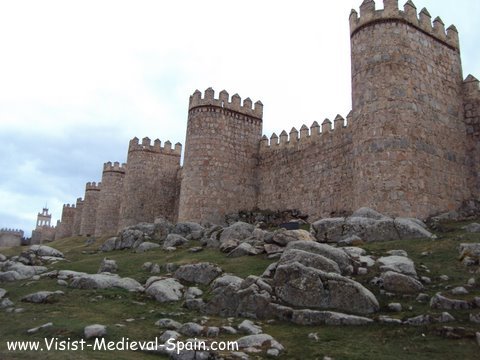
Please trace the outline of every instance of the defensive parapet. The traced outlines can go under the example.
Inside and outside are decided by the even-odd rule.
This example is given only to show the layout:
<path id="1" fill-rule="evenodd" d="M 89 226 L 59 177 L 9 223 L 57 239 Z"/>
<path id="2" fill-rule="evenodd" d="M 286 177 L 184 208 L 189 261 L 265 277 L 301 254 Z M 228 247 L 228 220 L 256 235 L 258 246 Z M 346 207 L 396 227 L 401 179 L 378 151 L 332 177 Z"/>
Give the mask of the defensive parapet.
<path id="1" fill-rule="evenodd" d="M 216 100 L 213 88 L 208 88 L 205 92 L 203 98 L 197 89 L 190 99 L 184 162 L 179 207 L 179 221 L 208 221 L 214 223 L 220 223 L 224 221 L 224 215 L 244 209 L 251 209 L 256 205 L 257 189 L 255 169 L 262 129 L 263 104 L 258 100 L 252 108 L 252 101 L 248 98 L 241 102 L 241 97 L 235 93 L 230 100 L 227 92 L 223 89 Z"/>
<path id="2" fill-rule="evenodd" d="M 350 16 L 352 64 L 352 86 L 354 161 L 354 207 L 370 207 L 393 216 L 413 216 L 425 218 L 430 215 L 455 209 L 466 199 L 470 197 L 465 145 L 465 125 L 463 119 L 463 80 L 457 31 L 453 25 L 445 32 L 442 20 L 436 17 L 432 27 L 431 16 L 425 8 L 417 15 L 415 4 L 409 0 L 402 11 L 398 9 L 398 0 L 384 0 L 384 10 L 375 10 L 375 1 L 365 0 L 360 7 L 360 15 L 353 10 Z"/>
<path id="3" fill-rule="evenodd" d="M 89 236 L 94 235 L 95 231 L 96 219 L 96 214 L 97 208 L 102 186 L 101 182 L 98 183 L 94 182 L 89 182 L 86 184 L 85 191 L 84 200 L 82 212 L 82 217 L 80 225 L 80 235 L 85 236 Z"/>
<path id="4" fill-rule="evenodd" d="M 172 144 L 170 141 L 166 141 L 162 147 L 159 139 L 154 140 L 152 145 L 150 138 L 144 137 L 140 143 L 139 139 L 136 137 L 129 141 L 129 147 L 128 152 L 141 151 L 156 153 L 166 155 L 181 156 L 182 146 L 179 142 L 175 144 L 174 148 L 172 148 Z"/>
<path id="5" fill-rule="evenodd" d="M 96 215 L 95 236 L 115 235 L 118 230 L 118 226 L 120 211 L 126 168 L 126 164 L 122 164 L 121 166 L 119 162 L 110 163 L 112 162 L 108 162 L 103 165 L 102 182 L 102 187 L 99 198 Z"/>
<path id="6" fill-rule="evenodd" d="M 134 225 L 140 222 L 153 222 L 156 217 L 163 217 L 172 221 L 176 220 L 175 205 L 175 198 L 178 197 L 177 174 L 180 167 L 180 161 L 182 149 L 182 144 L 176 143 L 173 149 L 170 141 L 166 141 L 162 148 L 160 139 L 154 140 L 153 146 L 149 137 L 143 138 L 141 142 L 136 137 L 129 142 L 127 169 L 123 182 L 123 188 L 118 226 L 119 231 L 125 227 Z"/>
<path id="7" fill-rule="evenodd" d="M 340 115 L 335 116 L 332 128 L 332 123 L 328 118 L 323 121 L 321 127 L 315 120 L 309 128 L 304 123 L 298 132 L 297 128 L 292 128 L 288 134 L 284 129 L 281 133 L 279 138 L 274 132 L 269 139 L 265 134 L 260 141 L 260 151 L 279 150 L 279 149 L 295 147 L 300 148 L 310 145 L 311 142 L 321 142 L 332 136 L 341 136 L 342 133 L 350 129 L 348 126 L 351 116 L 351 112 L 346 119 Z"/>
<path id="8" fill-rule="evenodd" d="M 114 162 L 112 165 L 112 162 L 105 162 L 103 166 L 103 173 L 108 172 L 115 172 L 123 174 L 125 174 L 126 168 L 126 164 L 124 163 L 120 164 L 119 162 Z"/>
<path id="9" fill-rule="evenodd" d="M 445 31 L 445 25 L 440 17 L 434 18 L 432 26 L 432 17 L 425 7 L 417 15 L 417 8 L 414 3 L 410 0 L 406 2 L 402 10 L 399 9 L 398 0 L 384 0 L 384 9 L 376 10 L 375 0 L 364 0 L 360 8 L 360 17 L 356 10 L 352 10 L 350 17 L 350 31 L 352 36 L 364 27 L 388 22 L 397 23 L 404 23 L 409 25 L 428 36 L 458 51 L 459 49 L 459 41 L 458 32 L 455 26 L 451 24 Z"/>
<path id="10" fill-rule="evenodd" d="M 210 108 L 214 107 L 225 110 L 234 112 L 240 114 L 246 115 L 249 117 L 261 120 L 263 116 L 263 105 L 261 101 L 256 101 L 253 108 L 251 98 L 246 98 L 242 105 L 241 98 L 238 94 L 234 94 L 229 100 L 229 95 L 227 91 L 223 90 L 219 93 L 218 99 L 215 98 L 213 89 L 211 88 L 206 89 L 203 98 L 200 91 L 196 90 L 190 97 L 189 106 L 189 111 L 204 107 Z"/>
<path id="11" fill-rule="evenodd" d="M 76 236 L 80 235 L 80 231 L 81 221 L 83 209 L 84 202 L 81 198 L 77 198 L 76 203 L 76 208 L 72 229 L 72 236 Z"/>
<path id="12" fill-rule="evenodd" d="M 467 152 L 469 156 L 468 159 L 471 169 L 470 178 L 469 180 L 472 191 L 472 197 L 477 200 L 480 200 L 480 93 L 479 80 L 472 75 L 468 75 L 463 84 L 463 94 L 464 116 L 467 135 Z"/>

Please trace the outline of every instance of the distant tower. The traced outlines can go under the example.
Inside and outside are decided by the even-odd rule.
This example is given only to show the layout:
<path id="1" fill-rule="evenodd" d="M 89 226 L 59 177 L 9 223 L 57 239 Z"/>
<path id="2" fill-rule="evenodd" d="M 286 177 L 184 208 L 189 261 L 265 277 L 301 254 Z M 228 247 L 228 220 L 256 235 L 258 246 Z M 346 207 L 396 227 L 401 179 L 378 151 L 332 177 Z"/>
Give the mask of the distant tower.
<path id="1" fill-rule="evenodd" d="M 51 219 L 52 215 L 48 211 L 48 207 L 43 207 L 42 212 L 37 214 L 37 219 L 36 226 L 35 230 L 32 231 L 31 244 L 38 244 L 42 243 L 46 241 L 54 241 L 56 233 L 56 228 L 51 225 Z"/>
<path id="2" fill-rule="evenodd" d="M 101 188 L 101 183 L 89 182 L 86 185 L 85 189 L 84 204 L 83 202 L 82 217 L 80 227 L 80 235 L 85 236 L 93 236 L 95 233 L 96 218 L 96 214 Z"/>
<path id="3" fill-rule="evenodd" d="M 255 173 L 260 139 L 262 134 L 262 127 L 263 105 L 258 101 L 252 109 L 252 101 L 248 98 L 244 100 L 242 105 L 240 95 L 234 94 L 229 102 L 229 95 L 225 90 L 220 92 L 218 100 L 214 98 L 214 90 L 210 88 L 206 90 L 203 98 L 198 89 L 190 98 L 189 111 L 179 207 L 179 221 L 208 221 L 214 223 L 223 223 L 225 214 L 245 209 L 251 209 L 256 206 L 257 194 L 257 185 Z"/>
<path id="4" fill-rule="evenodd" d="M 48 213 L 48 208 L 44 207 L 41 213 L 38 213 L 37 215 L 36 230 L 45 226 L 50 227 L 51 225 L 51 219 L 52 215 Z"/>
<path id="5" fill-rule="evenodd" d="M 125 227 L 137 224 L 141 222 L 153 222 L 156 217 L 163 217 L 171 221 L 176 221 L 175 206 L 175 200 L 178 195 L 177 175 L 180 168 L 180 161 L 182 145 L 177 143 L 172 150 L 172 145 L 168 140 L 162 148 L 160 140 L 155 140 L 153 146 L 149 137 L 144 137 L 140 144 L 138 138 L 132 139 L 129 144 L 127 164 L 127 170 L 125 175 L 119 222 L 118 226 L 119 230 Z"/>
<path id="6" fill-rule="evenodd" d="M 376 10 L 374 0 L 364 0 L 360 8 L 360 15 L 353 9 L 350 18 L 352 65 L 352 86 L 354 149 L 354 180 L 355 208 L 367 206 L 391 215 L 426 217 L 433 213 L 455 209 L 466 199 L 470 197 L 467 181 L 468 168 L 466 164 L 465 139 L 465 126 L 463 121 L 462 94 L 463 81 L 457 30 L 452 25 L 445 31 L 444 23 L 437 16 L 432 25 L 431 16 L 425 8 L 418 15 L 413 1 L 407 1 L 403 10 L 398 10 L 398 0 L 384 0 L 384 10 Z"/>
<path id="7" fill-rule="evenodd" d="M 125 173 L 125 164 L 120 165 L 117 161 L 112 165 L 111 161 L 104 164 L 102 178 L 102 187 L 99 198 L 96 216 L 95 236 L 115 235 L 118 230 L 119 215 L 121 203 Z"/>

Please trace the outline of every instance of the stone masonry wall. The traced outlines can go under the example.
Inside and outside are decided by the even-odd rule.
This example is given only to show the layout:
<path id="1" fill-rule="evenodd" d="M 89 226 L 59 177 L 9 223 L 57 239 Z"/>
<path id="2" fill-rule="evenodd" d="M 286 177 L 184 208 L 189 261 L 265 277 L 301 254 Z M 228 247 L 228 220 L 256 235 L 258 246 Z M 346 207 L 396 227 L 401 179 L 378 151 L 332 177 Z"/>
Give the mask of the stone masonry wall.
<path id="1" fill-rule="evenodd" d="M 451 25 L 445 34 L 445 25 L 439 18 L 435 19 L 432 27 L 431 16 L 424 8 L 417 17 L 416 8 L 410 0 L 400 12 L 397 0 L 384 0 L 384 10 L 375 10 L 375 2 L 365 0 L 360 9 L 360 18 L 354 10 L 350 16 L 352 63 L 352 76 L 354 179 L 354 207 L 368 206 L 391 215 L 414 216 L 422 218 L 437 213 L 455 209 L 466 199 L 470 197 L 467 181 L 468 169 L 466 163 L 465 138 L 465 126 L 463 120 L 462 75 L 457 30 Z"/>
<path id="2" fill-rule="evenodd" d="M 77 198 L 76 203 L 76 208 L 72 229 L 72 236 L 76 236 L 80 235 L 80 229 L 82 216 L 83 206 L 83 202 L 82 198 Z"/>
<path id="3" fill-rule="evenodd" d="M 96 184 L 95 182 L 88 182 L 86 185 L 85 192 L 81 223 L 80 226 L 80 235 L 85 236 L 92 236 L 95 234 L 96 216 L 96 212 L 100 195 L 101 189 L 101 183 Z"/>
<path id="4" fill-rule="evenodd" d="M 140 144 L 138 138 L 130 140 L 127 163 L 128 170 L 125 175 L 119 222 L 119 230 L 125 227 L 137 224 L 141 222 L 153 222 L 156 217 L 163 217 L 171 221 L 176 221 L 175 206 L 175 198 L 177 191 L 177 173 L 180 167 L 181 144 L 177 143 L 173 150 L 169 141 L 165 142 L 164 147 L 161 147 L 161 142 L 157 139 L 152 146 L 151 141 L 147 136 Z"/>
<path id="5" fill-rule="evenodd" d="M 64 238 L 72 236 L 73 230 L 74 220 L 76 212 L 76 208 L 75 205 L 65 204 L 63 206 L 60 225 L 57 228 L 55 236 L 55 240 Z"/>
<path id="6" fill-rule="evenodd" d="M 470 75 L 464 80 L 464 113 L 467 136 L 467 152 L 469 155 L 468 159 L 470 168 L 469 185 L 472 192 L 472 197 L 476 200 L 480 200 L 480 93 L 479 80 Z"/>
<path id="7" fill-rule="evenodd" d="M 300 130 L 300 137 L 297 129 L 292 129 L 289 138 L 285 131 L 280 134 L 280 142 L 274 133 L 269 142 L 267 138 L 263 137 L 260 148 L 260 153 L 258 173 L 259 188 L 258 205 L 260 209 L 280 210 L 291 209 L 297 209 L 309 215 L 309 220 L 313 221 L 325 216 L 333 216 L 353 211 L 352 206 L 352 181 L 353 177 L 352 166 L 352 134 L 350 126 L 345 126 L 345 120 L 340 116 L 336 117 L 334 131 L 330 120 L 325 120 L 322 125 L 322 132 L 315 121 L 309 130 L 304 124 Z"/>
<path id="8" fill-rule="evenodd" d="M 179 221 L 206 221 L 214 223 L 224 223 L 224 215 L 240 210 L 253 208 L 256 204 L 257 192 L 256 167 L 259 143 L 262 127 L 263 105 L 258 101 L 252 108 L 252 101 L 248 98 L 244 100 L 242 105 L 240 95 L 234 94 L 229 102 L 229 94 L 225 91 L 220 92 L 218 100 L 214 96 L 214 90 L 210 88 L 206 90 L 203 99 L 198 89 L 190 98 L 184 161 L 182 176 L 179 210 Z"/>
<path id="9" fill-rule="evenodd" d="M 123 186 L 125 175 L 125 164 L 121 165 L 117 162 L 112 165 L 111 161 L 104 164 L 102 178 L 102 187 L 100 192 L 96 214 L 95 236 L 101 236 L 114 235 L 118 232 L 118 227 L 121 203 L 123 191 Z"/>
<path id="10" fill-rule="evenodd" d="M 11 247 L 20 246 L 21 244 L 21 240 L 25 233 L 21 230 L 15 229 L 0 229 L 0 248 L 3 247 Z"/>

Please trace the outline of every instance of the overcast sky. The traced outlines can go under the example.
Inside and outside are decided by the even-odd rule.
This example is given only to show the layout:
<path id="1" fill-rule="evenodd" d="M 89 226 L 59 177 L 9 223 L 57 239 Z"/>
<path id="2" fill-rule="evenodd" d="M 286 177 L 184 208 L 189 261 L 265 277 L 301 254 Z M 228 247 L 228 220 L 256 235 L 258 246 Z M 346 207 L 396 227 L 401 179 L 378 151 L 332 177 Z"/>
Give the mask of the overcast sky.
<path id="1" fill-rule="evenodd" d="M 275 1 L 246 0 L 240 1 L 216 0 L 134 1 L 66 0 L 0 1 L 0 227 L 23 228 L 28 236 L 35 225 L 36 215 L 47 202 L 55 220 L 61 217 L 62 203 L 72 203 L 83 194 L 86 181 L 100 181 L 103 163 L 107 161 L 125 162 L 129 138 L 147 136 L 184 144 L 189 96 L 197 88 L 202 91 L 211 85 L 217 93 L 223 89 L 264 103 L 264 134 L 277 133 L 327 118 L 333 119 L 338 113 L 344 116 L 351 110 L 349 18 L 351 7 L 358 10 L 361 0 L 322 1 L 317 0 Z M 480 0 L 416 0 L 417 8 L 427 7 L 433 17 L 441 16 L 446 25 L 455 24 L 460 34 L 464 74 L 480 75 L 479 19 Z"/>

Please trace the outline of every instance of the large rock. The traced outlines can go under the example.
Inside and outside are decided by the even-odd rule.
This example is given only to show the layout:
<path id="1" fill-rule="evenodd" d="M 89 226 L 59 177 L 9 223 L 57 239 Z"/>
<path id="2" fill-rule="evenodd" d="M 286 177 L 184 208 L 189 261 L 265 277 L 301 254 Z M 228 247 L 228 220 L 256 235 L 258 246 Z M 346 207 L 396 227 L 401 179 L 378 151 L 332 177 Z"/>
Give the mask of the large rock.
<path id="1" fill-rule="evenodd" d="M 406 275 L 391 271 L 387 271 L 381 275 L 383 281 L 383 285 L 384 289 L 390 292 L 401 294 L 413 294 L 421 292 L 424 288 L 421 282 L 407 275 Z"/>
<path id="2" fill-rule="evenodd" d="M 232 284 L 238 287 L 239 287 L 243 280 L 242 278 L 232 275 L 228 274 L 224 274 L 213 281 L 210 288 L 215 289 L 221 287 L 225 287 Z"/>
<path id="3" fill-rule="evenodd" d="M 181 235 L 177 234 L 169 234 L 166 238 L 163 244 L 163 248 L 166 249 L 170 247 L 176 247 L 181 246 L 189 242 L 188 241 L 187 239 Z"/>
<path id="4" fill-rule="evenodd" d="M 187 239 L 188 240 L 200 240 L 203 236 L 205 231 L 204 227 L 203 227 L 197 223 L 191 222 L 180 222 L 182 223 L 177 223 L 174 227 L 172 231 L 172 234 L 176 234 L 181 236 Z"/>
<path id="5" fill-rule="evenodd" d="M 451 299 L 443 296 L 439 293 L 438 293 L 430 299 L 430 306 L 432 309 L 453 310 L 465 309 L 469 309 L 472 307 L 470 303 L 464 300 Z"/>
<path id="6" fill-rule="evenodd" d="M 21 298 L 21 301 L 40 304 L 38 303 L 50 303 L 54 301 L 59 295 L 64 295 L 64 291 L 57 291 L 53 292 L 49 291 L 41 291 L 30 294 L 29 294 Z"/>
<path id="7" fill-rule="evenodd" d="M 100 246 L 99 250 L 103 252 L 108 252 L 112 251 L 116 249 L 117 243 L 119 240 L 119 238 L 117 237 L 112 237 L 108 239 Z"/>
<path id="8" fill-rule="evenodd" d="M 307 231 L 303 230 L 294 230 L 278 229 L 273 234 L 272 241 L 277 244 L 281 246 L 286 246 L 288 243 L 296 241 L 316 241 L 312 234 Z"/>
<path id="9" fill-rule="evenodd" d="M 308 267 L 312 267 L 326 272 L 331 272 L 341 274 L 340 268 L 336 262 L 330 259 L 318 254 L 292 248 L 285 251 L 282 255 L 278 263 L 279 265 L 283 265 L 294 262 L 298 262 Z"/>
<path id="10" fill-rule="evenodd" d="M 241 222 L 236 222 L 228 227 L 224 228 L 219 238 L 220 243 L 222 243 L 230 240 L 234 240 L 238 242 L 242 242 L 246 239 L 252 237 L 255 229 L 253 225 L 247 223 Z"/>
<path id="11" fill-rule="evenodd" d="M 175 279 L 171 278 L 165 278 L 163 279 L 159 278 L 159 279 L 150 283 L 147 281 L 145 293 L 153 298 L 157 301 L 162 303 L 167 302 L 178 301 L 182 299 L 184 286 Z"/>
<path id="12" fill-rule="evenodd" d="M 129 278 L 122 278 L 115 274 L 102 274 L 83 274 L 78 276 L 74 276 L 69 286 L 73 288 L 84 289 L 98 289 L 121 288 L 130 291 L 138 291 L 140 292 L 144 290 L 140 283 L 133 279 Z"/>
<path id="13" fill-rule="evenodd" d="M 463 227 L 463 228 L 466 232 L 473 233 L 480 233 L 480 224 L 476 223 L 472 223 L 468 225 Z"/>
<path id="14" fill-rule="evenodd" d="M 467 259 L 465 258 L 471 259 L 472 263 L 478 264 L 480 260 L 480 243 L 461 243 L 459 247 L 460 256 L 459 259 L 462 260 Z"/>
<path id="15" fill-rule="evenodd" d="M 393 256 L 381 257 L 377 261 L 380 266 L 381 271 L 392 271 L 404 274 L 410 276 L 417 277 L 417 275 L 413 261 L 407 257 L 401 256 L 391 255 Z"/>
<path id="16" fill-rule="evenodd" d="M 7 293 L 8 292 L 4 289 L 0 288 L 0 301 Z"/>
<path id="17" fill-rule="evenodd" d="M 58 250 L 55 249 L 51 247 L 44 245 L 34 245 L 30 246 L 29 251 L 37 255 L 38 256 L 46 256 L 63 258 L 64 254 Z"/>
<path id="18" fill-rule="evenodd" d="M 311 326 L 328 325 L 364 325 L 369 324 L 373 322 L 371 319 L 363 317 L 335 312 L 330 311 L 326 311 L 310 310 L 294 310 L 292 313 L 292 322 L 296 324 L 303 325 Z"/>
<path id="19" fill-rule="evenodd" d="M 332 246 L 311 241 L 298 241 L 296 242 L 292 242 L 288 244 L 286 250 L 295 249 L 302 250 L 308 252 L 314 253 L 322 256 L 335 262 L 338 266 L 342 274 L 352 274 L 353 269 L 350 258 L 343 250 L 332 247 Z"/>
<path id="20" fill-rule="evenodd" d="M 337 274 L 329 273 L 294 262 L 286 265 L 279 265 L 276 270 L 273 280 L 273 285 L 276 296 L 288 305 L 300 308 L 319 309 L 336 309 L 342 311 L 361 314 L 369 314 L 378 311 L 379 307 L 378 301 L 372 293 L 360 284 L 352 280 Z"/>
<path id="21" fill-rule="evenodd" d="M 231 251 L 229 252 L 227 256 L 231 257 L 253 256 L 258 254 L 258 251 L 253 246 L 248 243 L 244 242 L 245 243 L 241 243 Z"/>
<path id="22" fill-rule="evenodd" d="M 236 340 L 239 349 L 247 349 L 256 348 L 260 350 L 265 348 L 269 349 L 274 349 L 280 352 L 284 350 L 283 346 L 271 336 L 267 334 L 259 334 L 255 335 L 250 335 L 240 338 Z"/>
<path id="23" fill-rule="evenodd" d="M 137 253 L 141 253 L 149 251 L 160 247 L 160 245 L 159 244 L 146 241 L 146 242 L 141 243 L 137 248 L 136 251 Z"/>
<path id="24" fill-rule="evenodd" d="M 361 208 L 355 212 L 351 217 L 345 218 L 328 218 L 317 221 L 312 224 L 312 230 L 315 237 L 319 242 L 331 242 L 336 243 L 352 236 L 359 236 L 363 241 L 370 242 L 396 240 L 416 238 L 431 238 L 433 235 L 428 231 L 423 223 L 417 219 L 403 218 L 399 218 L 393 219 L 383 215 L 371 209 L 365 208 Z"/>
<path id="25" fill-rule="evenodd" d="M 177 269 L 174 276 L 178 279 L 182 281 L 207 285 L 209 284 L 223 272 L 223 270 L 217 266 L 211 263 L 205 262 L 206 263 L 189 264 L 181 266 Z"/>
<path id="26" fill-rule="evenodd" d="M 11 281 L 22 280 L 30 278 L 36 275 L 38 275 L 47 271 L 47 268 L 43 266 L 28 266 L 23 264 L 19 262 L 8 261 L 4 263 L 2 268 L 3 272 L 0 272 L 0 281 L 4 282 Z"/>

